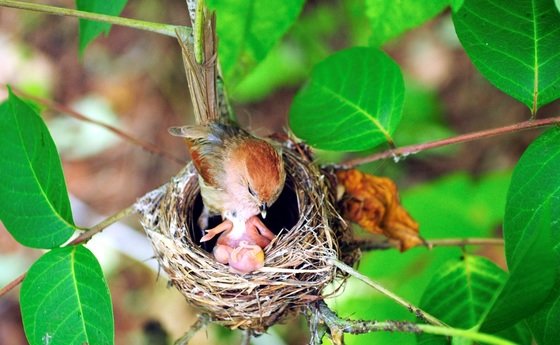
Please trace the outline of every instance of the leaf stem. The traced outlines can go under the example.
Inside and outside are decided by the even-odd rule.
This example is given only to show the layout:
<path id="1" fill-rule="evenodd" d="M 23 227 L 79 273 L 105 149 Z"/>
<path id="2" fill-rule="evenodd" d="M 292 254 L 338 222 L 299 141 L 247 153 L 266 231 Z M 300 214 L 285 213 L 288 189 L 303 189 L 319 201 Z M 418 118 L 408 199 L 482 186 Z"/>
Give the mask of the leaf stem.
<path id="1" fill-rule="evenodd" d="M 516 343 L 510 341 L 505 339 L 500 338 L 496 336 L 488 334 L 476 332 L 475 330 L 469 330 L 447 327 L 442 327 L 430 325 L 422 324 L 417 324 L 417 326 L 422 332 L 437 335 L 468 338 L 469 339 L 479 342 L 496 345 L 516 345 Z"/>
<path id="2" fill-rule="evenodd" d="M 378 160 L 390 158 L 403 157 L 430 149 L 482 139 L 504 134 L 516 132 L 524 130 L 549 126 L 560 123 L 560 117 L 545 118 L 547 119 L 530 120 L 502 127 L 474 132 L 443 139 L 420 144 L 411 145 L 393 149 L 367 156 L 349 160 L 340 165 L 341 168 L 349 169 L 363 164 L 373 162 Z"/>
<path id="3" fill-rule="evenodd" d="M 0 0 L 0 6 L 33 11 L 56 15 L 73 17 L 107 23 L 156 33 L 172 37 L 176 37 L 176 30 L 179 26 L 152 22 L 114 16 L 100 14 L 89 12 L 46 5 L 12 0 Z"/>
<path id="4" fill-rule="evenodd" d="M 113 133 L 122 139 L 140 147 L 145 150 L 154 154 L 159 155 L 179 165 L 185 165 L 186 161 L 173 155 L 173 154 L 159 148 L 153 144 L 134 137 L 115 127 L 90 118 L 68 107 L 56 102 L 42 98 L 30 95 L 11 86 L 16 93 L 23 97 L 37 102 L 51 109 L 61 113 L 66 114 L 74 118 L 84 122 L 99 126 Z"/>
<path id="5" fill-rule="evenodd" d="M 499 345 L 516 345 L 507 340 L 492 335 L 476 332 L 478 331 L 459 329 L 455 328 L 413 323 L 404 321 L 384 321 L 356 320 L 342 319 L 335 314 L 332 310 L 330 310 L 324 301 L 319 301 L 315 307 L 321 318 L 330 330 L 331 337 L 335 340 L 342 338 L 342 334 L 346 333 L 353 334 L 361 334 L 382 331 L 416 333 L 427 333 L 437 335 L 452 337 L 461 337 L 488 344 Z"/>
<path id="6" fill-rule="evenodd" d="M 379 283 L 375 282 L 366 276 L 360 273 L 349 266 L 336 259 L 329 260 L 338 268 L 342 271 L 351 275 L 355 277 L 376 290 L 390 298 L 399 304 L 403 306 L 413 313 L 419 318 L 430 324 L 438 326 L 446 326 L 443 322 L 407 301 L 380 285 Z"/>

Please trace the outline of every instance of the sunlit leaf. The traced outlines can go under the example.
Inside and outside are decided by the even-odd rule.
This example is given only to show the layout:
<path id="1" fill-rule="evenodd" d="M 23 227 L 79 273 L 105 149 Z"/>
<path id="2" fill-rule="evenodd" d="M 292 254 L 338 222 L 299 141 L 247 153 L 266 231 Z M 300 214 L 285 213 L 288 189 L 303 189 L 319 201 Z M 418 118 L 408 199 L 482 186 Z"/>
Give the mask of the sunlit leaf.
<path id="1" fill-rule="evenodd" d="M 420 25 L 432 18 L 442 11 L 449 4 L 449 0 L 434 0 L 426 1 L 404 0 L 395 1 L 377 0 L 366 0 L 367 15 L 370 21 L 370 25 L 372 34 L 370 40 L 371 46 L 379 46 L 393 38 L 397 37 L 404 32 Z"/>
<path id="2" fill-rule="evenodd" d="M 28 272 L 22 286 L 20 299 L 22 316 L 25 332 L 30 345 L 60 344 L 71 345 L 95 344 L 104 345 L 110 345 L 114 343 L 114 331 L 112 307 L 108 288 L 97 260 L 89 250 L 80 245 L 53 249 L 35 262 Z"/>
<path id="3" fill-rule="evenodd" d="M 121 13 L 127 3 L 127 0 L 76 0 L 76 6 L 78 10 L 102 14 L 117 16 Z M 79 51 L 81 55 L 88 45 L 102 33 L 109 35 L 111 24 L 81 19 L 79 21 Z"/>
<path id="4" fill-rule="evenodd" d="M 543 134 L 531 144 L 519 161 L 515 169 L 508 195 L 504 225 L 504 236 L 506 244 L 506 256 L 511 274 L 510 280 L 488 317 L 483 329 L 500 329 L 515 321 L 529 316 L 541 308 L 546 300 L 554 302 L 559 296 L 550 295 L 554 285 L 558 283 L 558 273 L 560 262 L 557 251 L 560 245 L 560 173 L 560 129 L 553 128 Z"/>
<path id="5" fill-rule="evenodd" d="M 420 303 L 420 308 L 437 317 L 450 326 L 465 329 L 473 328 L 484 318 L 492 302 L 507 279 L 507 274 L 492 262 L 485 258 L 468 255 L 461 260 L 448 263 L 434 276 L 425 291 Z M 513 341 L 522 344 L 530 344 L 532 336 L 525 325 L 517 325 L 518 330 L 507 333 Z M 443 337 L 418 335 L 418 344 L 448 344 L 447 339 Z"/>
<path id="6" fill-rule="evenodd" d="M 234 89 L 241 80 L 261 61 L 296 20 L 299 15 L 305 0 L 271 0 L 267 1 L 251 0 L 242 1 L 234 0 L 207 0 L 208 6 L 216 11 L 217 17 L 217 32 L 219 39 L 218 51 L 221 65 L 227 85 Z"/>
<path id="7" fill-rule="evenodd" d="M 465 0 L 460 10 L 453 15 L 456 31 L 462 44 L 473 63 L 484 76 L 499 89 L 528 106 L 534 114 L 541 105 L 552 102 L 560 97 L 560 57 L 558 46 L 560 39 L 560 15 L 551 0 L 532 0 L 520 1 L 498 0 L 491 1 L 483 0 Z"/>
<path id="8" fill-rule="evenodd" d="M 451 7 L 455 12 L 459 10 L 462 6 L 465 0 L 451 0 Z"/>
<path id="9" fill-rule="evenodd" d="M 392 135 L 401 119 L 403 102 L 404 86 L 402 75 L 398 65 L 384 53 L 376 49 L 360 47 L 341 51 L 329 57 L 317 65 L 312 72 L 311 79 L 296 95 L 290 111 L 290 126 L 295 134 L 317 148 L 340 151 L 358 151 L 372 148 L 381 143 L 393 141 Z"/>
<path id="10" fill-rule="evenodd" d="M 17 241 L 27 246 L 41 248 L 53 248 L 65 242 L 74 232 L 73 220 L 60 160 L 54 143 L 42 119 L 34 108 L 10 92 L 9 99 L 0 106 L 0 171 L 0 218 L 7 229 Z"/>

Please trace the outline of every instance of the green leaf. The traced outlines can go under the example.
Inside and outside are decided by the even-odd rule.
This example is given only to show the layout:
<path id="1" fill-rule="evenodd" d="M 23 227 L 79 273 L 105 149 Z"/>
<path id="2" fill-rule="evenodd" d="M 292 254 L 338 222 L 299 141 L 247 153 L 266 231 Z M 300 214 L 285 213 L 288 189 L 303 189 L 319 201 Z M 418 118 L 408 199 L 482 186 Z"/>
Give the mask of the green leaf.
<path id="1" fill-rule="evenodd" d="M 114 344 L 114 327 L 111 301 L 109 291 L 100 266 L 94 255 L 87 249 L 80 245 L 54 249 L 43 256 L 32 265 L 27 274 L 22 286 L 20 299 L 22 316 L 25 332 L 30 345 L 58 344 L 73 345 L 93 344 L 104 345 Z"/>
<path id="2" fill-rule="evenodd" d="M 560 11 L 560 0 L 554 0 L 557 10 Z"/>
<path id="3" fill-rule="evenodd" d="M 394 1 L 378 0 L 366 0 L 367 16 L 369 17 L 372 34 L 370 41 L 370 45 L 377 47 L 411 29 L 421 25 L 441 12 L 449 4 L 449 0 L 433 0 L 427 1 L 405 0 Z"/>
<path id="4" fill-rule="evenodd" d="M 467 329 L 475 327 L 486 314 L 490 304 L 498 293 L 507 278 L 507 274 L 486 258 L 468 255 L 458 262 L 447 263 L 433 278 L 426 289 L 420 303 L 420 308 L 437 317 L 452 327 Z M 508 339 L 524 344 L 530 344 L 531 336 L 526 326 L 520 324 L 514 329 L 505 334 Z M 418 335 L 418 344 L 448 344 L 447 340 L 443 337 L 423 335 Z"/>
<path id="5" fill-rule="evenodd" d="M 0 106 L 0 168 L 0 218 L 7 229 L 17 241 L 29 247 L 44 248 L 53 248 L 65 242 L 73 233 L 75 229 L 60 160 L 52 139 L 43 121 L 34 108 L 14 95 L 10 90 L 9 99 Z"/>
<path id="6" fill-rule="evenodd" d="M 504 237 L 506 244 L 506 256 L 511 273 L 511 277 L 503 292 L 504 296 L 499 301 L 483 326 L 486 329 L 497 329 L 510 322 L 529 316 L 540 308 L 552 308 L 549 312 L 554 313 L 554 305 L 560 296 L 550 294 L 555 284 L 558 285 L 558 270 L 560 263 L 557 252 L 560 247 L 560 173 L 560 129 L 554 128 L 547 131 L 532 143 L 520 159 L 515 169 L 508 194 L 504 226 Z M 542 305 L 546 300 L 550 301 L 546 305 Z"/>
<path id="7" fill-rule="evenodd" d="M 305 140 L 311 145 L 321 149 L 341 151 L 358 151 L 370 149 L 383 142 L 393 143 L 392 135 L 401 119 L 403 103 L 404 85 L 401 72 L 397 64 L 383 52 L 372 48 L 359 47 L 341 51 L 329 57 L 317 65 L 312 72 L 311 79 L 296 95 L 290 110 L 290 126 L 296 135 Z"/>
<path id="8" fill-rule="evenodd" d="M 454 12 L 457 12 L 462 6 L 465 0 L 451 0 L 451 7 Z"/>
<path id="9" fill-rule="evenodd" d="M 552 102 L 560 97 L 560 57 L 558 46 L 560 39 L 560 13 L 555 9 L 551 0 L 533 0 L 521 1 L 495 0 L 490 2 L 486 0 L 465 0 L 460 10 L 453 15 L 457 35 L 473 63 L 484 76 L 499 89 L 528 106 L 534 114 L 540 106 Z"/>
<path id="10" fill-rule="evenodd" d="M 560 320 L 560 285 L 558 282 L 548 299 L 540 310 L 535 314 L 529 318 L 528 323 L 539 345 L 557 345 L 558 341 L 560 338 L 560 328 L 557 321 Z"/>
<path id="11" fill-rule="evenodd" d="M 218 49 L 222 70 L 224 74 L 226 85 L 234 90 L 242 79 L 261 61 L 296 20 L 303 8 L 304 0 L 271 0 L 267 1 L 251 0 L 242 1 L 234 0 L 208 0 L 208 7 L 216 11 L 217 17 L 217 32 L 219 39 Z"/>
<path id="12" fill-rule="evenodd" d="M 76 6 L 78 10 L 108 15 L 119 16 L 127 3 L 127 0 L 105 0 L 101 1 L 97 0 L 76 0 Z M 111 28 L 111 24 L 98 22 L 83 19 L 79 19 L 79 51 L 82 55 L 87 46 L 102 33 L 108 35 Z"/>

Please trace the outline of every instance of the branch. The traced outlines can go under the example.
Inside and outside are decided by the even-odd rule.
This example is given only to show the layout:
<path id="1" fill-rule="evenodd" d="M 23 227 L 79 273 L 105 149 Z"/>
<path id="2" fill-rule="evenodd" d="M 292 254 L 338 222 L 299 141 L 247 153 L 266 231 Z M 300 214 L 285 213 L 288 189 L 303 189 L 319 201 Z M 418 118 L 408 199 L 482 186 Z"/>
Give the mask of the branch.
<path id="1" fill-rule="evenodd" d="M 413 313 L 419 318 L 424 321 L 430 324 L 438 326 L 446 326 L 443 322 L 407 301 L 388 290 L 379 284 L 373 281 L 366 276 L 358 272 L 351 267 L 343 263 L 336 259 L 329 260 L 338 268 L 342 271 L 351 275 L 355 277 L 381 293 L 392 299 L 399 304 L 403 306 Z"/>
<path id="2" fill-rule="evenodd" d="M 211 320 L 209 315 L 207 314 L 199 314 L 197 320 L 185 334 L 174 343 L 174 345 L 187 345 L 188 343 L 194 336 L 197 332 L 208 324 Z"/>
<path id="3" fill-rule="evenodd" d="M 87 241 L 96 234 L 100 232 L 109 226 L 121 219 L 132 214 L 136 213 L 136 204 L 134 204 L 120 211 L 92 227 L 68 243 L 66 246 L 79 244 L 83 243 Z M 0 297 L 1 297 L 13 289 L 23 281 L 26 275 L 26 272 L 23 273 L 0 290 Z"/>
<path id="4" fill-rule="evenodd" d="M 434 239 L 425 241 L 425 244 L 421 244 L 418 246 L 424 246 L 432 250 L 434 247 L 455 246 L 464 247 L 468 245 L 504 245 L 504 240 L 500 238 L 450 238 L 446 239 Z M 384 250 L 398 248 L 398 243 L 393 241 L 363 240 L 358 240 L 348 243 L 349 248 L 358 248 L 364 251 L 377 250 Z"/>
<path id="5" fill-rule="evenodd" d="M 504 134 L 517 132 L 525 130 L 549 126 L 560 123 L 560 117 L 553 117 L 539 120 L 530 120 L 502 127 L 475 132 L 456 136 L 445 139 L 419 144 L 401 147 L 374 154 L 369 156 L 352 159 L 342 163 L 339 167 L 347 169 L 360 165 L 391 157 L 396 159 L 427 150 L 449 145 L 457 144 L 487 138 Z"/>
<path id="6" fill-rule="evenodd" d="M 9 283 L 4 287 L 0 290 L 0 297 L 4 296 L 6 294 L 13 289 L 23 281 L 26 275 L 26 271 Z"/>
<path id="7" fill-rule="evenodd" d="M 330 330 L 331 337 L 334 344 L 343 344 L 343 337 L 344 333 L 359 334 L 382 331 L 414 333 L 425 333 L 453 337 L 461 337 L 470 339 L 474 341 L 497 345 L 516 345 L 511 342 L 492 335 L 480 333 L 473 330 L 466 330 L 448 327 L 437 326 L 401 321 L 382 321 L 384 322 L 375 321 L 355 320 L 341 319 L 328 307 L 324 301 L 320 301 L 315 306 L 320 318 Z"/>
<path id="8" fill-rule="evenodd" d="M 66 114 L 74 118 L 84 122 L 99 126 L 111 132 L 124 140 L 136 145 L 149 152 L 166 158 L 182 166 L 186 164 L 186 161 L 173 155 L 173 154 L 159 148 L 155 145 L 151 143 L 143 141 L 130 135 L 115 127 L 90 118 L 68 107 L 56 102 L 46 99 L 30 95 L 12 86 L 12 88 L 18 94 L 25 98 L 35 101 L 51 109 L 61 113 Z"/>
<path id="9" fill-rule="evenodd" d="M 172 37 L 175 37 L 176 29 L 183 26 L 179 26 L 145 21 L 101 14 L 58 7 L 12 0 L 0 0 L 0 6 L 33 11 L 56 15 L 73 17 L 107 23 L 156 33 Z M 189 27 L 185 29 L 191 30 Z"/>

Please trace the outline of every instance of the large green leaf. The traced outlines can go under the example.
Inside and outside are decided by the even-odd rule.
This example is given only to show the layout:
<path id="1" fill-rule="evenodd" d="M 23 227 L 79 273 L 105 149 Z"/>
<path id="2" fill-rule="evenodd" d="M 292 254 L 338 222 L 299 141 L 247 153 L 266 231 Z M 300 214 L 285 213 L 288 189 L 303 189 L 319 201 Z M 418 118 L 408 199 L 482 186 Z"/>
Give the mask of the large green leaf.
<path id="1" fill-rule="evenodd" d="M 227 85 L 234 89 L 237 85 L 266 55 L 296 20 L 304 4 L 304 0 L 270 0 L 266 1 L 252 0 L 208 0 L 208 6 L 217 12 L 217 32 L 219 39 L 218 51 L 221 65 Z"/>
<path id="2" fill-rule="evenodd" d="M 406 0 L 396 0 L 392 1 L 382 0 L 366 0 L 367 14 L 370 21 L 370 25 L 372 33 L 370 40 L 371 46 L 379 46 L 393 38 L 412 28 L 419 26 L 439 13 L 448 5 L 450 0 L 432 0 L 428 1 Z"/>
<path id="3" fill-rule="evenodd" d="M 341 51 L 329 57 L 317 65 L 312 72 L 311 79 L 296 95 L 290 111 L 290 126 L 295 134 L 317 148 L 340 151 L 358 151 L 372 148 L 381 143 L 393 141 L 392 135 L 401 119 L 403 102 L 404 84 L 401 72 L 397 64 L 383 52 L 372 48 L 359 47 Z"/>
<path id="4" fill-rule="evenodd" d="M 25 332 L 30 345 L 58 344 L 71 345 L 95 344 L 102 345 L 110 345 L 114 343 L 114 327 L 111 301 L 109 291 L 100 266 L 94 255 L 84 247 L 80 245 L 53 249 L 35 262 L 28 272 L 22 286 L 20 299 L 22 316 Z"/>
<path id="5" fill-rule="evenodd" d="M 560 318 L 560 284 L 557 283 L 554 290 L 553 290 L 548 299 L 540 310 L 535 314 L 529 318 L 528 323 L 539 345 L 557 345 L 560 338 L 560 329 L 558 321 Z"/>
<path id="6" fill-rule="evenodd" d="M 453 15 L 456 31 L 463 46 L 474 64 L 485 77 L 499 89 L 527 105 L 533 113 L 541 106 L 560 98 L 560 53 L 558 42 L 560 42 L 560 14 L 554 7 L 553 0 L 529 0 L 521 1 L 499 0 L 490 1 L 484 0 L 465 0 L 460 10 Z"/>
<path id="7" fill-rule="evenodd" d="M 0 105 L 0 175 L 0 219 L 15 239 L 26 246 L 41 248 L 53 248 L 65 242 L 74 232 L 73 220 L 60 160 L 52 139 L 44 123 L 38 113 L 31 106 L 20 99 L 10 91 L 9 99 Z"/>
<path id="8" fill-rule="evenodd" d="M 554 313 L 555 303 L 559 302 L 558 288 L 551 294 L 554 284 L 558 285 L 558 271 L 560 264 L 557 252 L 560 246 L 560 129 L 554 127 L 543 134 L 531 144 L 519 161 L 514 172 L 507 199 L 504 227 L 504 236 L 506 244 L 506 256 L 512 277 L 503 292 L 504 296 L 498 301 L 487 322 L 482 328 L 497 329 L 518 318 L 524 318 L 534 313 L 540 308 L 550 308 L 543 313 Z M 547 300 L 547 305 L 541 305 Z"/>
<path id="9" fill-rule="evenodd" d="M 507 274 L 489 260 L 481 257 L 467 255 L 463 260 L 447 263 L 432 279 L 425 291 L 420 303 L 420 307 L 451 326 L 464 329 L 469 329 L 478 325 L 486 314 L 492 302 L 507 278 Z M 530 344 L 531 340 L 530 333 L 525 325 L 521 324 L 503 335 L 509 339 L 521 344 Z M 419 335 L 418 344 L 448 344 L 447 340 L 443 337 Z"/>
<path id="10" fill-rule="evenodd" d="M 127 3 L 127 0 L 76 0 L 76 6 L 78 10 L 102 14 L 117 16 L 121 13 Z M 84 52 L 85 48 L 103 32 L 106 36 L 110 32 L 111 24 L 81 19 L 79 21 L 79 50 L 81 55 Z"/>

